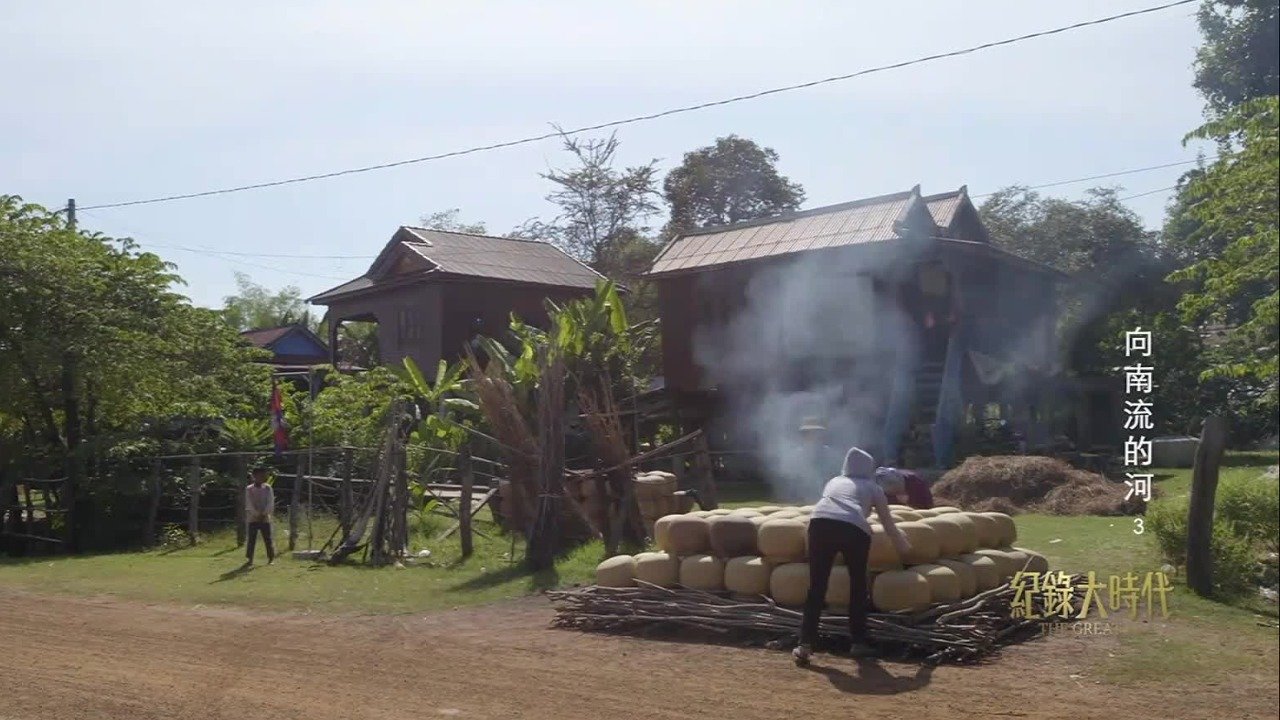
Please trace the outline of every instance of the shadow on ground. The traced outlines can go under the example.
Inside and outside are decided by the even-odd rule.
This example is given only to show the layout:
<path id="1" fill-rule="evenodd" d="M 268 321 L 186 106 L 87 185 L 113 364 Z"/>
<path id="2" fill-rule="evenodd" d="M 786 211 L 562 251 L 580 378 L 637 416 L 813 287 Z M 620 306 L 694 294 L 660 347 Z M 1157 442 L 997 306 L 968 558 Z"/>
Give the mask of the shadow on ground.
<path id="1" fill-rule="evenodd" d="M 919 666 L 914 674 L 906 676 L 896 676 L 888 671 L 878 660 L 861 658 L 850 661 L 834 656 L 825 657 L 819 656 L 820 661 L 809 666 L 806 670 L 825 676 L 834 687 L 844 693 L 866 695 L 894 695 L 918 690 L 927 686 L 931 681 L 933 668 L 928 666 Z M 856 675 L 848 672 L 838 665 L 847 665 L 851 663 L 857 668 Z"/>

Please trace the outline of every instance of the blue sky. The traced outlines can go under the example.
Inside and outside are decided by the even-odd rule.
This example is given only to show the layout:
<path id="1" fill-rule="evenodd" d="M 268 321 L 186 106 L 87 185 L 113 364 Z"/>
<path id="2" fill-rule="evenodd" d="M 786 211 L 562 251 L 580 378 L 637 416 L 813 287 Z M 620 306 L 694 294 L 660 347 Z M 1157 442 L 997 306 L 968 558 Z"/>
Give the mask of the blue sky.
<path id="1" fill-rule="evenodd" d="M 835 75 L 1145 7 L 1156 0 L 812 2 L 286 2 L 9 2 L 0 5 L 0 65 L 8 69 L 0 112 L 0 191 L 53 207 L 74 196 L 82 207 L 289 177 L 421 156 L 545 132 L 551 125 L 583 125 Z M 1015 182 L 1032 185 L 1196 158 L 1180 139 L 1201 121 L 1202 102 L 1189 84 L 1197 34 L 1191 5 L 1006 47 L 619 129 L 622 161 L 672 167 L 687 152 L 733 132 L 778 150 L 781 170 L 806 188 L 809 207 L 921 186 L 926 194 L 966 185 L 975 196 Z M 80 213 L 81 225 L 115 236 L 129 235 L 178 266 L 193 301 L 216 306 L 232 290 L 237 269 L 271 288 L 293 283 L 309 295 L 362 273 L 369 261 L 318 256 L 373 256 L 398 226 L 450 207 L 500 233 L 533 216 L 554 216 L 540 172 L 567 162 L 554 140 L 537 144 L 325 181 L 201 199 Z M 1173 185 L 1183 167 L 1110 179 L 1133 195 Z M 1161 191 L 1130 202 L 1150 226 L 1159 226 L 1169 194 Z M 173 246 L 228 252 L 304 255 L 309 257 L 216 256 Z M 1076 198 L 1090 182 L 1045 191 Z"/>

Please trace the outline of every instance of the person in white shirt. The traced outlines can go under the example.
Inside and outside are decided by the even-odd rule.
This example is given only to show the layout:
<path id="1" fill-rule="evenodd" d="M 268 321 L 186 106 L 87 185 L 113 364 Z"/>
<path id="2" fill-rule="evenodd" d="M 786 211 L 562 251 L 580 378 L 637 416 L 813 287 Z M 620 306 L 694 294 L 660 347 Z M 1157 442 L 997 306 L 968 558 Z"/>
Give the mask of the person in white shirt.
<path id="1" fill-rule="evenodd" d="M 873 508 L 877 513 L 885 532 L 900 554 L 905 554 L 910 548 L 909 542 L 897 527 L 888 507 L 885 493 L 875 479 L 876 468 L 872 455 L 854 446 L 846 454 L 841 474 L 827 482 L 820 500 L 813 506 L 808 529 L 810 584 L 805 604 L 799 643 L 792 653 L 798 665 L 808 664 L 816 640 L 832 566 L 837 553 L 843 554 L 850 578 L 849 627 L 852 641 L 851 655 L 863 656 L 875 653 L 865 627 L 869 595 L 867 585 L 867 568 L 872 532 L 867 518 Z"/>
<path id="2" fill-rule="evenodd" d="M 269 468 L 258 466 L 251 471 L 252 482 L 245 488 L 245 503 L 247 527 L 247 565 L 253 565 L 257 535 L 262 534 L 269 565 L 274 563 L 275 554 L 272 536 L 272 526 L 271 521 L 274 508 L 274 492 L 272 486 L 266 483 Z"/>

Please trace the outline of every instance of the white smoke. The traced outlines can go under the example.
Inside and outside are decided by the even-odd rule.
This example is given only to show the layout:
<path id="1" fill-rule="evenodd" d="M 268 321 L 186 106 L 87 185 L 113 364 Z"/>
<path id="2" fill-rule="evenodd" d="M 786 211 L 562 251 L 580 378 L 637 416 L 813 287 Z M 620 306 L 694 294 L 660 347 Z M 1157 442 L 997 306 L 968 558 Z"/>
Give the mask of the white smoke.
<path id="1" fill-rule="evenodd" d="M 695 360 L 704 371 L 706 385 L 716 386 L 727 398 L 731 428 L 764 465 L 762 471 L 779 497 L 812 499 L 828 478 L 839 472 L 839 460 L 852 445 L 876 452 L 883 442 L 884 424 L 897 367 L 913 367 L 917 351 L 914 326 L 891 295 L 878 298 L 872 289 L 871 272 L 882 278 L 910 270 L 910 264 L 898 261 L 903 251 L 888 256 L 884 250 L 858 247 L 810 252 L 753 273 L 744 287 L 735 287 L 731 274 L 709 273 L 702 278 L 701 297 L 740 293 L 741 306 L 731 310 L 728 324 L 700 324 L 694 343 Z M 836 460 L 835 467 L 821 466 L 813 456 L 800 451 L 798 427 L 811 416 L 827 426 L 826 440 Z"/>

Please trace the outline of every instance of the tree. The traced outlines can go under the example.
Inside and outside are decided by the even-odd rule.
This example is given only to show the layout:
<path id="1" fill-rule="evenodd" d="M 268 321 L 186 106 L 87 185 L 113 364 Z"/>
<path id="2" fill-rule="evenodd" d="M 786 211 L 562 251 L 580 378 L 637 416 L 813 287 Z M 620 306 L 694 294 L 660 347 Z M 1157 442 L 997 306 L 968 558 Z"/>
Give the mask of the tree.
<path id="1" fill-rule="evenodd" d="M 686 153 L 681 164 L 668 173 L 664 182 L 664 196 L 672 211 L 666 230 L 668 236 L 698 228 L 704 228 L 771 216 L 797 209 L 804 200 L 804 191 L 800 185 L 779 174 L 776 167 L 778 156 L 774 150 L 761 147 L 753 141 L 733 135 L 716 139 L 715 144 Z"/>
<path id="2" fill-rule="evenodd" d="M 11 419 L 21 431 L 22 457 L 49 471 L 63 464 L 71 475 L 74 464 L 86 458 L 153 450 L 161 428 L 192 421 L 261 413 L 270 370 L 252 361 L 262 352 L 246 347 L 216 311 L 195 307 L 171 288 L 180 280 L 155 254 L 138 252 L 131 242 L 74 230 L 61 216 L 12 196 L 0 196 L 0 337 L 0 420 Z"/>
<path id="3" fill-rule="evenodd" d="M 1195 284 L 1178 305 L 1187 321 L 1198 323 L 1217 321 L 1231 325 L 1222 361 L 1208 371 L 1209 376 L 1251 377 L 1265 384 L 1261 400 L 1275 405 L 1277 366 L 1280 283 L 1280 233 L 1276 214 L 1280 196 L 1280 148 L 1277 129 L 1280 118 L 1280 105 L 1276 96 L 1247 101 L 1191 133 L 1187 139 L 1235 137 L 1239 140 L 1223 145 L 1217 160 L 1189 184 L 1188 195 L 1196 200 L 1188 213 L 1201 224 L 1196 234 L 1204 244 L 1222 249 L 1173 274 L 1171 279 Z"/>
<path id="4" fill-rule="evenodd" d="M 1173 311 L 1178 289 L 1163 280 L 1172 268 L 1159 245 L 1156 234 L 1145 229 L 1137 215 L 1118 200 L 1116 189 L 1099 188 L 1088 191 L 1084 200 L 1072 201 L 1047 197 L 1018 186 L 1000 190 L 984 202 L 979 211 L 995 244 L 1026 259 L 1041 262 L 1074 277 L 1061 297 L 1061 346 L 1068 352 L 1068 365 L 1077 372 L 1111 374 L 1117 365 L 1115 347 L 1122 347 L 1123 333 L 1138 324 L 1150 329 L 1159 313 Z"/>
<path id="5" fill-rule="evenodd" d="M 1068 274 L 1087 272 L 1093 295 L 1098 290 L 1160 307 L 1167 306 L 1173 292 L 1161 282 L 1169 270 L 1156 234 L 1144 228 L 1139 217 L 1119 201 L 1116 188 L 1097 188 L 1087 191 L 1085 199 L 1076 202 L 1046 196 L 1015 185 L 996 192 L 981 205 L 979 211 L 995 244 L 1021 257 L 1048 265 Z"/>
<path id="6" fill-rule="evenodd" d="M 515 231 L 514 235 L 547 239 L 598 270 L 616 264 L 619 248 L 649 231 L 644 221 L 656 210 L 656 161 L 623 169 L 614 167 L 619 143 L 615 134 L 605 139 L 579 139 L 564 135 L 563 148 L 573 156 L 577 166 L 567 170 L 552 170 L 540 176 L 556 185 L 555 190 L 545 197 L 559 208 L 559 215 L 550 222 L 531 220 Z"/>
<path id="7" fill-rule="evenodd" d="M 1280 6 L 1273 0 L 1205 0 L 1198 13 L 1198 22 L 1205 41 L 1196 54 L 1194 85 L 1204 96 L 1212 113 L 1220 115 L 1241 104 L 1256 98 L 1280 94 Z"/>
<path id="8" fill-rule="evenodd" d="M 300 323 L 313 330 L 319 325 L 312 322 L 312 316 L 297 286 L 289 285 L 274 293 L 263 286 L 253 282 L 247 274 L 236 272 L 235 277 L 238 293 L 224 298 L 223 316 L 233 328 L 240 331 Z"/>
<path id="9" fill-rule="evenodd" d="M 484 222 L 467 223 L 460 220 L 461 211 L 457 208 L 451 208 L 442 211 L 438 211 L 421 217 L 422 228 L 451 232 L 482 235 L 486 234 L 486 226 Z"/>

